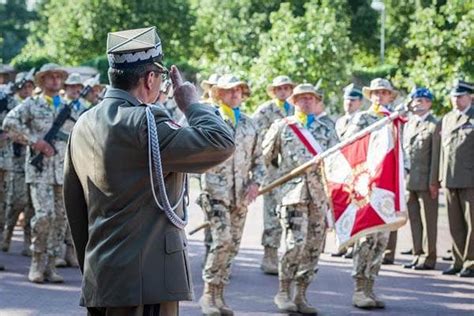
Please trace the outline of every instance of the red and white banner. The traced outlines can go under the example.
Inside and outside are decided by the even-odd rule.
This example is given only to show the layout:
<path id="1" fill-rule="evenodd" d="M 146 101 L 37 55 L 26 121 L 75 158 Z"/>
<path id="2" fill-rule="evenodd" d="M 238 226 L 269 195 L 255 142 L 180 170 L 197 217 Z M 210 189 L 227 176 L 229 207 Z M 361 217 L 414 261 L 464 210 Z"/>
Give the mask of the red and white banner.
<path id="1" fill-rule="evenodd" d="M 399 121 L 389 122 L 384 125 L 353 142 L 344 146 L 323 159 L 323 167 L 328 193 L 332 203 L 332 224 L 335 229 L 338 243 L 341 249 L 355 242 L 359 238 L 370 233 L 386 230 L 395 230 L 406 223 L 406 215 L 401 213 L 405 207 L 404 195 L 403 156 L 399 134 Z"/>

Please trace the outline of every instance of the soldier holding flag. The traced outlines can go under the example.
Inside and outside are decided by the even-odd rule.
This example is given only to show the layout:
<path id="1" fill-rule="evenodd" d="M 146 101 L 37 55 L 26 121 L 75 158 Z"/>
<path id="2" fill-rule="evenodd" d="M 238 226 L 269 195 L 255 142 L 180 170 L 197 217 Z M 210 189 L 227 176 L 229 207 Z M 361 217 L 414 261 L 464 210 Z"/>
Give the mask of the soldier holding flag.
<path id="1" fill-rule="evenodd" d="M 315 168 L 303 175 L 295 178 L 288 182 L 278 189 L 278 195 L 282 197 L 279 207 L 279 216 L 284 232 L 286 243 L 286 250 L 280 261 L 279 268 L 279 290 L 273 301 L 281 311 L 298 311 L 302 313 L 317 313 L 316 309 L 307 302 L 306 291 L 313 278 L 325 237 L 326 224 L 325 217 L 328 207 L 328 200 L 324 190 L 320 172 Z M 274 122 L 268 131 L 263 144 L 263 153 L 267 163 L 276 160 L 280 157 L 278 168 L 282 174 L 305 162 L 338 142 L 334 129 L 314 117 L 322 100 L 322 96 L 309 84 L 300 84 L 294 90 L 289 100 L 296 108 L 294 116 Z M 295 281 L 297 291 L 295 297 L 291 297 L 290 288 Z"/>

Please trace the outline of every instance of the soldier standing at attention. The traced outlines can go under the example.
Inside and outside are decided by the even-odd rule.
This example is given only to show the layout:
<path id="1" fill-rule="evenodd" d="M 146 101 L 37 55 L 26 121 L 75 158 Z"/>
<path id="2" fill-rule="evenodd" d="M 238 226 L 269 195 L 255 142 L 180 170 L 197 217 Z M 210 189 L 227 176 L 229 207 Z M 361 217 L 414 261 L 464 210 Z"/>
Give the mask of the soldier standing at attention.
<path id="1" fill-rule="evenodd" d="M 454 264 L 448 269 L 442 273 L 450 276 L 459 273 L 459 277 L 474 277 L 474 158 L 474 109 L 472 103 L 472 95 L 474 91 L 474 84 L 459 80 L 455 80 L 451 92 L 451 102 L 454 108 L 442 118 L 441 126 L 440 181 L 446 189 L 448 215 L 450 230 L 453 241 L 453 248 Z"/>
<path id="2" fill-rule="evenodd" d="M 62 187 L 63 181 L 63 169 L 64 155 L 67 138 L 68 123 L 63 126 L 56 139 L 54 148 L 47 142 L 43 138 L 52 126 L 55 119 L 65 105 L 58 94 L 68 74 L 56 64 L 44 64 L 35 77 L 37 85 L 43 90 L 39 96 L 29 98 L 9 112 L 3 123 L 3 127 L 16 140 L 20 140 L 29 146 L 26 156 L 26 161 L 40 153 L 44 155 L 43 166 L 41 170 L 29 163 L 25 165 L 26 182 L 29 188 L 31 199 L 34 209 L 34 215 L 31 221 L 32 233 L 32 259 L 28 277 L 31 282 L 40 283 L 47 281 L 57 283 L 64 282 L 63 278 L 55 270 L 55 260 L 60 254 L 60 243 L 64 241 L 66 229 L 66 220 L 63 205 Z"/>
<path id="3" fill-rule="evenodd" d="M 267 86 L 267 93 L 272 99 L 259 106 L 252 117 L 259 129 L 259 136 L 263 142 L 265 135 L 272 123 L 278 120 L 294 114 L 294 108 L 287 100 L 291 95 L 295 85 L 288 76 L 277 76 L 270 85 Z M 263 201 L 264 229 L 262 237 L 262 244 L 264 247 L 264 256 L 261 265 L 261 269 L 268 274 L 278 274 L 278 249 L 280 246 L 282 230 L 277 213 L 278 198 L 275 191 L 267 193 L 263 197 Z M 278 162 L 279 161 L 275 160 L 266 164 L 266 174 L 265 183 L 268 184 L 276 179 Z"/>
<path id="4" fill-rule="evenodd" d="M 355 247 L 353 258 L 353 269 L 352 276 L 355 281 L 355 290 L 353 296 L 353 305 L 360 308 L 384 308 L 386 304 L 376 296 L 373 290 L 374 282 L 382 264 L 384 252 L 387 246 L 390 232 L 375 232 L 367 235 L 359 239 Z M 358 113 L 347 130 L 347 135 L 352 135 L 360 131 L 379 120 L 394 110 L 392 104 L 398 93 L 387 79 L 377 78 L 371 81 L 370 87 L 363 87 L 363 95 L 371 101 L 372 105 L 368 110 Z"/>
<path id="5" fill-rule="evenodd" d="M 121 315 L 143 315 L 178 316 L 179 301 L 192 299 L 192 285 L 184 227 L 187 221 L 187 172 L 200 173 L 228 158 L 234 149 L 232 132 L 213 107 L 199 103 L 195 87 L 188 82 L 183 83 L 177 68 L 173 66 L 170 73 L 173 84 L 176 103 L 187 118 L 189 126 L 181 127 L 170 119 L 162 107 L 153 105 L 157 100 L 162 82 L 167 80 L 168 72 L 162 63 L 162 46 L 155 27 L 109 33 L 107 43 L 108 71 L 111 88 L 106 91 L 103 101 L 83 114 L 78 120 L 71 134 L 66 157 L 64 189 L 65 205 L 80 266 L 83 275 L 81 305 L 86 306 L 90 316 Z"/>
<path id="6" fill-rule="evenodd" d="M 352 135 L 347 135 L 347 128 L 351 125 L 352 121 L 357 113 L 359 113 L 362 103 L 363 98 L 362 91 L 358 88 L 356 88 L 354 84 L 350 84 L 344 88 L 344 101 L 343 105 L 345 114 L 336 121 L 335 127 L 338 138 L 342 140 Z"/>
<path id="7" fill-rule="evenodd" d="M 232 262 L 238 252 L 247 213 L 247 206 L 258 196 L 258 189 L 264 178 L 264 166 L 262 161 L 260 139 L 258 135 L 258 128 L 252 119 L 240 111 L 241 104 L 250 94 L 250 90 L 247 84 L 229 73 L 219 78 L 218 82 L 212 89 L 213 96 L 218 106 L 220 114 L 234 131 L 236 148 L 234 155 L 229 159 L 204 174 L 201 180 L 202 189 L 207 195 L 209 199 L 208 219 L 209 219 L 212 238 L 212 244 L 202 274 L 204 282 L 204 292 L 200 300 L 202 313 L 206 315 L 233 315 L 232 309 L 225 304 L 224 297 L 224 288 L 229 282 Z"/>
<path id="8" fill-rule="evenodd" d="M 438 122 L 431 112 L 433 96 L 427 88 L 417 88 L 411 95 L 414 112 L 405 126 L 403 135 L 405 151 L 410 159 L 410 171 L 407 177 L 406 189 L 410 192 L 407 204 L 413 243 L 413 253 L 414 257 L 411 263 L 404 265 L 405 268 L 412 268 L 416 270 L 431 270 L 435 268 L 437 254 L 436 249 L 438 209 L 438 194 L 439 186 L 438 182 L 439 160 L 439 131 L 435 131 Z"/>
<path id="9" fill-rule="evenodd" d="M 279 217 L 285 234 L 286 246 L 279 265 L 279 290 L 273 301 L 281 311 L 307 313 L 317 313 L 316 309 L 309 304 L 306 298 L 306 290 L 313 279 L 326 234 L 326 228 L 325 217 L 329 207 L 328 199 L 325 193 L 319 169 L 312 169 L 304 175 L 293 179 L 283 185 L 278 189 L 278 193 L 281 198 L 279 202 Z M 322 102 L 322 97 L 311 84 L 301 84 L 295 87 L 289 101 L 295 105 L 295 115 L 275 122 L 271 126 L 265 138 L 263 145 L 263 155 L 267 163 L 278 158 L 278 175 L 281 176 L 309 160 L 338 142 L 334 129 L 315 119 L 315 113 L 317 109 L 317 103 Z M 296 282 L 296 295 L 292 298 L 290 291 L 292 282 Z"/>
<path id="10" fill-rule="evenodd" d="M 2 251 L 6 252 L 9 251 L 11 241 L 15 225 L 21 212 L 24 212 L 24 241 L 22 255 L 27 256 L 31 256 L 31 226 L 30 221 L 33 215 L 33 211 L 27 185 L 25 181 L 25 165 L 26 147 L 19 143 L 9 140 L 7 144 L 10 161 L 6 177 L 6 202 L 5 206 L 6 218 L 6 223 L 3 235 Z M 29 73 L 23 72 L 17 74 L 15 81 L 15 86 L 14 107 L 19 105 L 32 95 L 35 86 L 33 74 L 34 68 Z"/>

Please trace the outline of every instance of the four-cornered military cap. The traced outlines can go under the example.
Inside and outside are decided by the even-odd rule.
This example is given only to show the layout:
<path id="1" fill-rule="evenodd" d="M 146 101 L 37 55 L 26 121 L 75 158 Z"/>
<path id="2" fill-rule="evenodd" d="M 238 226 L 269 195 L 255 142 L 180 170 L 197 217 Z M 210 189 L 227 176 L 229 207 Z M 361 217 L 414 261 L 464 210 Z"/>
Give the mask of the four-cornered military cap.
<path id="1" fill-rule="evenodd" d="M 64 85 L 83 85 L 81 77 L 79 73 L 71 73 L 68 77 L 64 83 Z"/>
<path id="2" fill-rule="evenodd" d="M 304 83 L 305 84 L 300 84 L 295 87 L 292 94 L 289 98 L 289 102 L 293 104 L 294 104 L 294 100 L 296 96 L 304 94 L 310 94 L 314 95 L 317 99 L 322 100 L 323 96 L 319 90 L 318 92 L 312 84 Z"/>
<path id="3" fill-rule="evenodd" d="M 450 94 L 452 96 L 459 96 L 474 93 L 474 84 L 461 80 L 457 79 L 455 80 L 454 80 L 452 88 Z"/>
<path id="4" fill-rule="evenodd" d="M 344 88 L 344 99 L 355 100 L 361 100 L 363 97 L 362 91 L 352 83 L 350 84 Z"/>
<path id="5" fill-rule="evenodd" d="M 156 62 L 160 63 L 163 57 L 161 41 L 154 26 L 147 28 L 142 28 L 109 33 L 107 41 L 107 55 L 110 67 L 118 69 L 123 69 L 142 64 L 147 64 Z"/>
<path id="6" fill-rule="evenodd" d="M 271 98 L 275 98 L 274 89 L 276 87 L 282 86 L 285 85 L 289 85 L 293 87 L 294 89 L 295 85 L 291 79 L 287 76 L 283 75 L 281 75 L 274 78 L 271 84 L 268 85 L 266 89 L 267 93 Z"/>
<path id="7" fill-rule="evenodd" d="M 371 87 L 363 87 L 362 91 L 365 98 L 370 99 L 370 95 L 372 91 L 379 90 L 387 90 L 391 92 L 393 97 L 396 98 L 398 94 L 398 92 L 392 85 L 389 80 L 381 78 L 376 78 L 371 81 L 370 86 Z"/>
<path id="8" fill-rule="evenodd" d="M 230 74 L 225 74 L 218 79 L 217 84 L 212 87 L 211 89 L 213 94 L 217 95 L 218 91 L 221 90 L 226 90 L 231 89 L 238 86 L 241 86 L 243 91 L 243 99 L 245 99 L 249 97 L 251 93 L 250 89 L 248 85 L 245 81 L 242 81 L 235 76 Z"/>
<path id="9" fill-rule="evenodd" d="M 56 73 L 61 74 L 63 82 L 68 77 L 68 73 L 62 68 L 58 65 L 53 63 L 46 63 L 48 64 L 44 64 L 36 74 L 35 77 L 36 84 L 41 87 L 44 76 L 51 73 Z"/>
<path id="10" fill-rule="evenodd" d="M 210 76 L 207 80 L 203 80 L 200 85 L 201 87 L 204 91 L 208 91 L 211 87 L 217 84 L 219 77 L 219 75 L 215 73 L 214 73 L 210 75 Z"/>

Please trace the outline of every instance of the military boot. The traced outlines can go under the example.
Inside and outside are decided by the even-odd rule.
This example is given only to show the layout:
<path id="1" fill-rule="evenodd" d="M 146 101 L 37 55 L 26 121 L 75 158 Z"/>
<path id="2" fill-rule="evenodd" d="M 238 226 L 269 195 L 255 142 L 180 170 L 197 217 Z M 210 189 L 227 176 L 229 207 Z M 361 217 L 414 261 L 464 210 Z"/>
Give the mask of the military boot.
<path id="1" fill-rule="evenodd" d="M 29 281 L 33 282 L 34 283 L 44 283 L 44 276 L 45 266 L 44 257 L 42 253 L 37 252 L 33 252 L 32 254 L 32 258 L 29 272 L 28 277 Z"/>
<path id="2" fill-rule="evenodd" d="M 44 275 L 45 276 L 45 280 L 52 283 L 63 283 L 64 281 L 63 277 L 57 273 L 56 268 L 55 261 L 56 257 L 52 256 L 50 256 L 49 255 L 47 264 Z"/>
<path id="3" fill-rule="evenodd" d="M 203 315 L 210 316 L 217 316 L 221 315 L 221 313 L 216 303 L 216 299 L 218 288 L 218 286 L 214 284 L 209 283 L 205 283 L 204 286 L 203 294 L 199 301 L 199 302 Z"/>
<path id="4" fill-rule="evenodd" d="M 234 315 L 233 311 L 226 303 L 224 299 L 224 289 L 225 285 L 222 283 L 217 286 L 216 304 L 218 307 L 221 314 L 222 315 L 230 316 Z"/>
<path id="5" fill-rule="evenodd" d="M 278 249 L 273 247 L 265 247 L 264 250 L 264 256 L 262 260 L 261 266 L 260 266 L 264 273 L 274 275 L 278 275 Z"/>
<path id="6" fill-rule="evenodd" d="M 9 250 L 12 237 L 13 233 L 13 228 L 7 227 L 3 232 L 2 251 L 4 252 L 8 252 Z"/>
<path id="7" fill-rule="evenodd" d="M 371 308 L 376 307 L 376 302 L 370 297 L 366 294 L 366 284 L 367 280 L 362 278 L 357 278 L 356 281 L 355 289 L 352 300 L 354 306 L 355 306 L 359 308 Z"/>
<path id="8" fill-rule="evenodd" d="M 30 250 L 31 244 L 31 230 L 24 229 L 24 238 L 23 249 L 21 253 L 24 256 L 31 257 L 31 248 Z"/>
<path id="9" fill-rule="evenodd" d="M 274 298 L 274 302 L 281 311 L 295 312 L 297 311 L 297 307 L 293 301 L 291 299 L 291 293 L 290 288 L 291 284 L 291 280 L 279 280 L 279 290 L 277 294 Z"/>
<path id="10" fill-rule="evenodd" d="M 370 297 L 371 299 L 375 301 L 376 306 L 374 307 L 379 308 L 385 308 L 385 303 L 377 297 L 373 291 L 374 284 L 374 280 L 372 279 L 368 279 L 366 283 L 366 295 Z"/>
<path id="11" fill-rule="evenodd" d="M 294 298 L 294 302 L 297 307 L 299 313 L 308 314 L 317 314 L 317 309 L 310 305 L 307 300 L 306 297 L 306 291 L 309 285 L 309 283 L 303 282 L 297 282 L 296 289 L 296 294 Z"/>
<path id="12" fill-rule="evenodd" d="M 66 248 L 65 260 L 68 266 L 75 267 L 79 267 L 79 265 L 73 245 L 67 245 Z"/>

